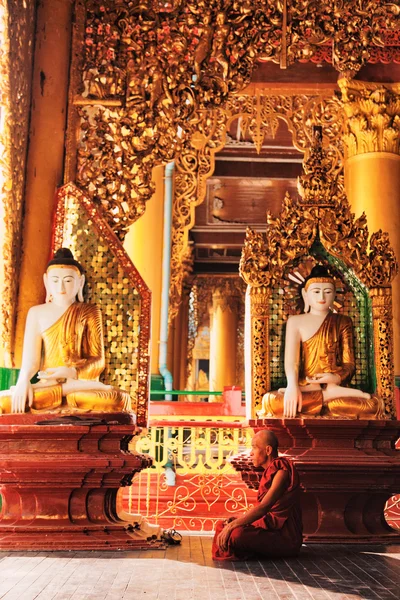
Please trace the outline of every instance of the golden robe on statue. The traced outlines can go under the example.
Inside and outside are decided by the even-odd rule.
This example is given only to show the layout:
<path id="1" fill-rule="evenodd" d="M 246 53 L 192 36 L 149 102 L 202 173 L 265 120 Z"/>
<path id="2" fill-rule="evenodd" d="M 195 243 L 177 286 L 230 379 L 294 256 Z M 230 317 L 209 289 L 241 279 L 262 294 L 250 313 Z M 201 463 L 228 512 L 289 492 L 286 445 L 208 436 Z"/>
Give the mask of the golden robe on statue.
<path id="1" fill-rule="evenodd" d="M 337 313 L 329 313 L 315 334 L 307 340 L 301 343 L 301 349 L 299 375 L 299 382 L 302 394 L 302 406 L 301 415 L 308 415 L 312 416 L 323 415 L 352 418 L 378 418 L 383 409 L 382 402 L 374 396 L 370 398 L 354 396 L 340 396 L 324 401 L 323 391 L 324 386 L 317 390 L 307 392 L 307 386 L 312 387 L 307 378 L 313 378 L 316 374 L 327 373 L 340 375 L 340 386 L 344 387 L 348 385 L 355 371 L 353 327 L 351 318 Z M 258 412 L 258 417 L 283 417 L 283 410 L 284 390 L 267 392 L 263 397 L 262 410 Z"/>
<path id="2" fill-rule="evenodd" d="M 126 392 L 110 386 L 104 386 L 104 390 L 90 390 L 90 382 L 99 381 L 99 376 L 104 369 L 105 363 L 101 311 L 96 305 L 74 302 L 56 322 L 42 333 L 42 359 L 41 370 L 63 366 L 75 367 L 78 379 L 73 383 L 76 390 L 68 393 L 63 397 L 63 381 L 59 380 L 33 385 L 34 397 L 31 411 L 45 411 L 60 410 L 64 404 L 66 412 L 110 412 L 131 411 L 131 396 Z M 3 413 L 11 413 L 11 395 L 9 390 L 0 394 L 0 408 Z M 79 381 L 85 382 L 80 390 Z"/>

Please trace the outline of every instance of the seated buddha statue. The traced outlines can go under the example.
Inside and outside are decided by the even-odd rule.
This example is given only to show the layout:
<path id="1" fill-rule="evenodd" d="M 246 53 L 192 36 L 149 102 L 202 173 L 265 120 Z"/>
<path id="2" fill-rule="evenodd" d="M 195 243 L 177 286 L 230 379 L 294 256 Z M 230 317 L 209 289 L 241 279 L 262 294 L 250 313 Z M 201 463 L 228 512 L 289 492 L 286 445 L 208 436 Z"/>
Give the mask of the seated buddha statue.
<path id="1" fill-rule="evenodd" d="M 258 417 L 279 417 L 292 418 L 298 416 L 326 416 L 348 418 L 381 418 L 383 414 L 383 402 L 378 398 L 362 391 L 348 386 L 355 372 L 353 325 L 350 317 L 331 311 L 335 297 L 335 280 L 323 266 L 317 264 L 302 284 L 302 295 L 304 302 L 304 314 L 288 317 L 286 331 L 284 365 L 288 387 L 266 393 L 262 401 L 262 410 L 258 412 Z"/>
<path id="2" fill-rule="evenodd" d="M 23 413 L 28 409 L 32 412 L 40 411 L 53 412 L 131 412 L 131 398 L 127 392 L 102 383 L 98 379 L 105 366 L 102 320 L 100 310 L 97 306 L 83 302 L 83 289 L 85 278 L 82 266 L 74 258 L 69 249 L 61 248 L 49 262 L 44 277 L 46 292 L 46 300 L 44 304 L 34 306 L 28 311 L 23 345 L 22 364 L 17 383 L 9 390 L 0 392 L 0 413 Z M 39 381 L 32 385 L 31 380 L 36 373 Z"/>

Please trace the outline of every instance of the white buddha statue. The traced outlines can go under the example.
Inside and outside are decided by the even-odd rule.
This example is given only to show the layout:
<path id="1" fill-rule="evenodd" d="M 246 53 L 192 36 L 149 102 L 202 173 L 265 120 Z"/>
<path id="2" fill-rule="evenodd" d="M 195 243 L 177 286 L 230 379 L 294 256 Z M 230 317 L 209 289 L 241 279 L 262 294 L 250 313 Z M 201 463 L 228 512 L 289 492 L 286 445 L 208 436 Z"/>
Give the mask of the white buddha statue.
<path id="1" fill-rule="evenodd" d="M 46 302 L 31 308 L 28 313 L 25 331 L 21 369 L 16 385 L 9 390 L 0 392 L 0 413 L 24 413 L 27 409 L 33 412 L 131 412 L 131 398 L 127 392 L 99 382 L 98 378 L 105 366 L 102 320 L 100 309 L 95 305 L 84 303 L 82 293 L 85 280 L 82 266 L 75 260 L 69 249 L 60 248 L 48 265 L 44 277 L 46 292 Z M 129 524 L 132 537 L 146 539 L 162 539 L 171 544 L 179 544 L 182 536 L 174 530 L 163 530 L 160 525 L 152 524 L 140 515 L 126 512 L 119 497 L 117 512 L 119 519 Z M 31 379 L 37 373 L 40 380 L 32 385 Z"/>
<path id="2" fill-rule="evenodd" d="M 318 265 L 312 269 L 311 274 L 305 279 L 302 289 L 304 304 L 304 314 L 289 317 L 286 330 L 284 366 L 288 387 L 266 393 L 263 398 L 262 409 L 258 414 L 259 417 L 278 417 L 293 418 L 297 415 L 345 417 L 343 418 L 381 418 L 383 414 L 383 402 L 378 398 L 360 390 L 348 387 L 355 370 L 353 326 L 350 317 L 336 313 L 331 310 L 335 297 L 335 281 L 325 268 Z"/>
<path id="3" fill-rule="evenodd" d="M 0 412 L 5 413 L 23 413 L 28 409 L 32 411 L 58 412 L 131 412 L 131 398 L 127 392 L 102 383 L 98 379 L 105 366 L 102 320 L 100 309 L 95 305 L 84 303 L 82 292 L 85 280 L 82 266 L 75 260 L 69 249 L 61 248 L 49 263 L 43 278 L 46 290 L 46 303 L 31 307 L 27 316 L 23 346 L 22 365 L 16 385 L 9 390 L 0 392 Z M 30 381 L 36 373 L 40 381 L 31 385 Z"/>

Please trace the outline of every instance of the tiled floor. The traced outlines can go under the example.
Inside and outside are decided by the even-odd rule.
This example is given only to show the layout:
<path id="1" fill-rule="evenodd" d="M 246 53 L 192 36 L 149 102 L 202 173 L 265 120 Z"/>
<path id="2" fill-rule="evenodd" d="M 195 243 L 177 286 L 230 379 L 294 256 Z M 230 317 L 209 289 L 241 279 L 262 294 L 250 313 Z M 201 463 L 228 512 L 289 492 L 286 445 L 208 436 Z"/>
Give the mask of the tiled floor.
<path id="1" fill-rule="evenodd" d="M 46 553 L 0 553 L 0 598 L 8 600 L 118 600 L 122 599 L 171 600 L 302 600 L 388 599 L 400 599 L 400 547 L 305 545 L 299 559 L 258 562 L 214 563 L 211 559 L 211 537 L 190 536 L 185 538 L 181 547 L 170 547 L 165 551 L 110 553 L 103 552 L 85 553 L 70 552 Z"/>

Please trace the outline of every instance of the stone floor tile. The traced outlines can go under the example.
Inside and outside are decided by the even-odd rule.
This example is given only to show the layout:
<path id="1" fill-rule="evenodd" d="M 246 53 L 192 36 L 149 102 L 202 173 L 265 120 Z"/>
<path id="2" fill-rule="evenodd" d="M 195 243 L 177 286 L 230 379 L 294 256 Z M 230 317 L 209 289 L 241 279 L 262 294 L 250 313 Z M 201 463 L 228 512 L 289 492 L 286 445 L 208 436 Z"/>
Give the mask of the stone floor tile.
<path id="1" fill-rule="evenodd" d="M 400 580 L 400 546 L 345 546 L 313 545 L 305 546 L 298 559 L 259 561 L 213 562 L 211 556 L 212 536 L 187 536 L 181 546 L 172 546 L 163 551 L 100 552 L 0 553 L 0 600 L 237 600 L 393 600 L 399 598 Z"/>

